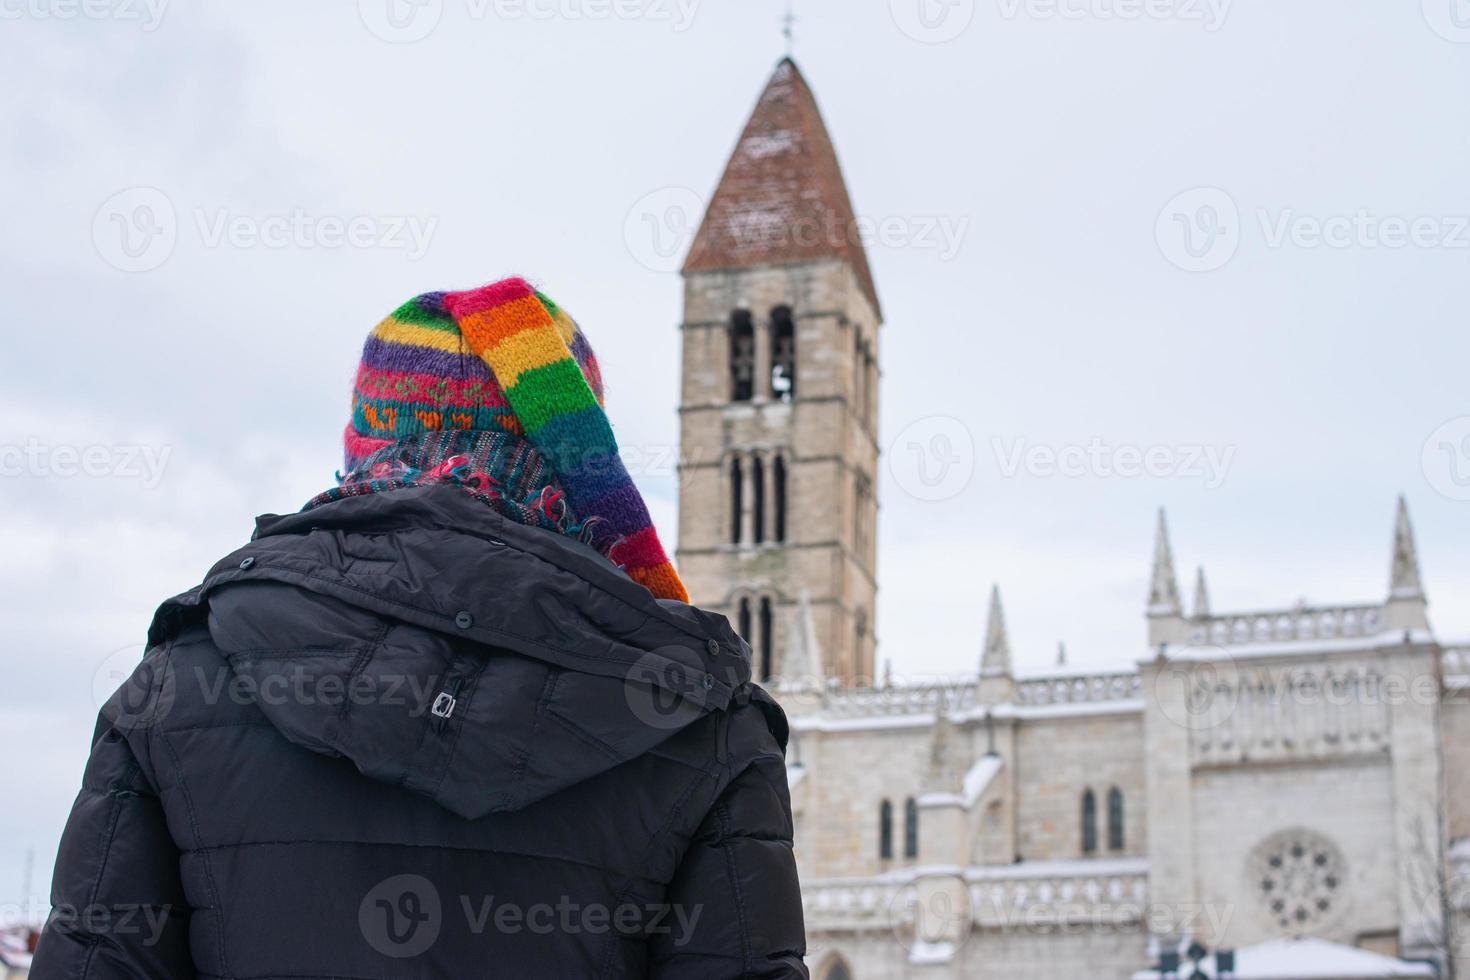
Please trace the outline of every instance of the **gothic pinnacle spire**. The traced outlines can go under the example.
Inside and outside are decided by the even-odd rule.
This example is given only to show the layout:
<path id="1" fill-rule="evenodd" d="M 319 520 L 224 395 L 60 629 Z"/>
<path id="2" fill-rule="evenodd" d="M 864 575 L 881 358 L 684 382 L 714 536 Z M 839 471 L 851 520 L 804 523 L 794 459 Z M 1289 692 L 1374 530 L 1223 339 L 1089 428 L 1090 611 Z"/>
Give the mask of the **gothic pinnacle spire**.
<path id="1" fill-rule="evenodd" d="M 822 655 L 817 637 L 809 590 L 802 589 L 793 613 L 792 641 L 783 662 L 778 680 L 783 688 L 794 689 L 808 687 L 820 691 L 824 685 L 822 670 Z"/>
<path id="2" fill-rule="evenodd" d="M 957 757 L 953 722 L 945 693 L 941 689 L 935 711 L 935 721 L 932 729 L 928 765 L 922 783 L 925 792 L 953 793 L 962 775 Z"/>
<path id="3" fill-rule="evenodd" d="M 1010 650 L 998 585 L 993 585 L 990 597 L 985 643 L 982 656 L 981 667 L 981 676 L 1002 676 L 1009 675 L 1011 671 L 1011 663 Z"/>
<path id="4" fill-rule="evenodd" d="M 1390 599 L 1424 599 L 1416 544 L 1405 498 L 1400 494 L 1398 501 L 1393 543 L 1390 589 Z"/>
<path id="5" fill-rule="evenodd" d="M 1193 610 L 1193 617 L 1197 619 L 1207 618 L 1210 614 L 1210 605 L 1205 574 L 1203 566 L 1198 566 L 1195 587 Z"/>
<path id="6" fill-rule="evenodd" d="M 1148 608 L 1148 615 L 1155 617 L 1175 617 L 1183 615 L 1164 510 L 1160 507 L 1158 514 Z"/>

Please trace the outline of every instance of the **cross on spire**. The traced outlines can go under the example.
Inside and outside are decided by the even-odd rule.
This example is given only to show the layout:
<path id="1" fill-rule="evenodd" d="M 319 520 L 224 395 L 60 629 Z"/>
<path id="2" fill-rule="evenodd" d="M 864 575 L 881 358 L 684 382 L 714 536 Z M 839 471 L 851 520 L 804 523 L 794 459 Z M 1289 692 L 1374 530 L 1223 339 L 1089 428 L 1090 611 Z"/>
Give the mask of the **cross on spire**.
<path id="1" fill-rule="evenodd" d="M 785 53 L 788 58 L 792 57 L 794 42 L 794 26 L 797 20 L 794 11 L 794 0 L 788 0 L 785 14 L 782 19 L 782 32 L 785 43 Z"/>

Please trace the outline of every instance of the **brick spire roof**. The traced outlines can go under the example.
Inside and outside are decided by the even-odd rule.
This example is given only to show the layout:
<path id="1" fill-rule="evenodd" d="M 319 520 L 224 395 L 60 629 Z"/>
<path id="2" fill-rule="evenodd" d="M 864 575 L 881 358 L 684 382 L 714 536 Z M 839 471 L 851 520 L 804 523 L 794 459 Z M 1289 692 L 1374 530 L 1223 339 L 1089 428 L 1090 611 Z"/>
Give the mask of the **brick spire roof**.
<path id="1" fill-rule="evenodd" d="M 728 163 L 685 262 L 684 273 L 768 265 L 788 265 L 835 258 L 848 262 L 866 295 L 877 309 L 878 299 L 852 205 L 832 143 L 811 90 L 794 61 L 787 57 L 779 64 L 761 96 Z"/>

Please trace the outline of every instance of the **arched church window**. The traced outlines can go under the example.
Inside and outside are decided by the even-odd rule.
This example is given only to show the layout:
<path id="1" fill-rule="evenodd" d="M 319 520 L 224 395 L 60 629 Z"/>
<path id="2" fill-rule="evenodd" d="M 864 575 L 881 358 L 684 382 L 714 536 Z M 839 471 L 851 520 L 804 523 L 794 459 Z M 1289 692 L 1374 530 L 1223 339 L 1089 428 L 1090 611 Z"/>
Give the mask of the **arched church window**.
<path id="1" fill-rule="evenodd" d="M 825 970 L 821 975 L 820 980 L 852 980 L 852 973 L 846 962 L 839 958 L 833 961 Z"/>
<path id="2" fill-rule="evenodd" d="M 765 539 L 766 505 L 765 464 L 759 455 L 752 457 L 751 464 L 753 472 L 754 543 L 759 544 L 763 543 Z"/>
<path id="3" fill-rule="evenodd" d="M 791 309 L 786 306 L 779 306 L 772 310 L 770 327 L 772 352 L 771 389 L 773 396 L 782 400 L 789 400 L 796 395 L 796 337 L 794 321 Z"/>
<path id="4" fill-rule="evenodd" d="M 759 617 L 759 676 L 763 682 L 771 679 L 773 667 L 773 611 L 771 598 L 767 596 L 760 599 Z"/>
<path id="5" fill-rule="evenodd" d="M 1125 841 L 1124 814 L 1124 804 L 1123 795 L 1117 787 L 1109 789 L 1108 798 L 1108 848 L 1113 851 L 1120 851 L 1124 849 Z"/>
<path id="6" fill-rule="evenodd" d="M 855 665 L 860 665 L 864 663 L 864 653 L 867 641 L 868 625 L 866 610 L 859 609 L 854 616 L 854 636 L 855 646 L 854 653 Z"/>
<path id="7" fill-rule="evenodd" d="M 738 457 L 734 457 L 731 462 L 730 476 L 731 522 L 730 539 L 732 543 L 737 544 L 741 543 L 743 518 L 744 494 L 742 460 Z"/>
<path id="8" fill-rule="evenodd" d="M 892 801 L 885 799 L 880 803 L 879 853 L 882 860 L 890 860 L 894 857 L 893 825 L 894 817 Z"/>
<path id="9" fill-rule="evenodd" d="M 739 600 L 738 611 L 738 631 L 741 636 L 748 644 L 751 639 L 752 618 L 750 600 L 743 597 Z"/>
<path id="10" fill-rule="evenodd" d="M 904 857 L 910 859 L 918 858 L 918 824 L 919 814 L 917 801 L 911 797 L 906 800 L 905 809 L 905 824 Z"/>
<path id="11" fill-rule="evenodd" d="M 755 336 L 753 318 L 749 311 L 738 310 L 732 315 L 729 331 L 731 390 L 731 400 L 738 402 L 751 400 L 754 394 L 755 368 Z"/>
<path id="12" fill-rule="evenodd" d="M 785 542 L 787 531 L 786 523 L 787 497 L 787 476 L 784 456 L 778 454 L 773 460 L 774 522 L 774 541 L 779 542 Z"/>
<path id="13" fill-rule="evenodd" d="M 1097 807 L 1095 793 L 1089 788 L 1083 794 L 1081 806 L 1081 842 L 1083 854 L 1092 854 L 1096 852 L 1098 845 L 1097 818 Z"/>

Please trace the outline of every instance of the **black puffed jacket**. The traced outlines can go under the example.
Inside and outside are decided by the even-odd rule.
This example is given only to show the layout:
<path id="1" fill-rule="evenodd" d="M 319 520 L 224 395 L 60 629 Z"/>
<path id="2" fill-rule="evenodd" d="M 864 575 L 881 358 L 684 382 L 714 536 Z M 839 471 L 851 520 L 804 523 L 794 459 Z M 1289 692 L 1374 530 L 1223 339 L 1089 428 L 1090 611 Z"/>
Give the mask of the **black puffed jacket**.
<path id="1" fill-rule="evenodd" d="M 721 616 L 653 597 L 592 550 L 555 533 L 515 525 L 455 487 L 428 487 L 340 500 L 300 514 L 262 518 L 251 543 L 218 563 L 200 586 L 160 607 L 142 664 L 102 710 L 83 784 L 64 833 L 53 880 L 53 908 L 34 960 L 31 980 L 138 978 L 628 978 L 804 978 L 804 935 L 784 759 L 787 725 L 777 704 L 750 680 L 750 651 Z"/>

